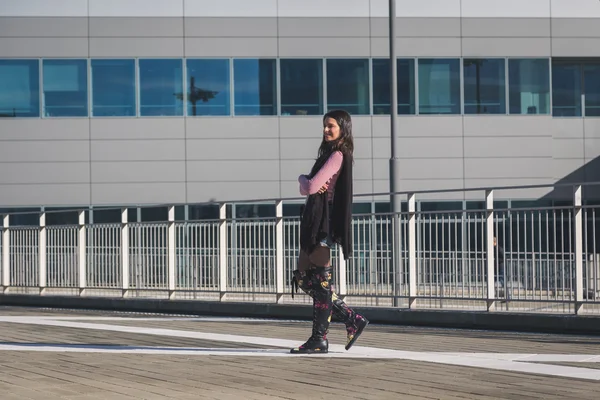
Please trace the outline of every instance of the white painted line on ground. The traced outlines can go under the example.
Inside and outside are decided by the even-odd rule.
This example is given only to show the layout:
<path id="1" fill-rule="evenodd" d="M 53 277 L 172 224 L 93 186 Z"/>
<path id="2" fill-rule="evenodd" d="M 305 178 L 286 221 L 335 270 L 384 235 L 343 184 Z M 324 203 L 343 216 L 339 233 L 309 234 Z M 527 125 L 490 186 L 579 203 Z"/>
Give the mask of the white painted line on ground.
<path id="1" fill-rule="evenodd" d="M 185 355 L 205 356 L 209 355 L 287 357 L 299 357 L 289 353 L 289 348 L 297 346 L 300 342 L 290 340 L 182 330 L 113 325 L 98 323 L 79 322 L 75 319 L 106 321 L 105 317 L 87 317 L 83 318 L 71 317 L 65 320 L 60 317 L 0 316 L 0 322 L 38 325 L 152 335 L 189 338 L 234 343 L 246 343 L 265 346 L 282 347 L 286 349 L 187 348 L 128 346 L 71 345 L 25 344 L 0 344 L 0 351 L 36 351 L 59 352 L 114 353 Z M 343 358 L 359 358 L 408 360 L 441 364 L 482 368 L 515 372 L 521 372 L 600 381 L 600 370 L 534 363 L 531 362 L 600 362 L 600 355 L 530 354 L 472 353 L 412 352 L 360 346 L 355 346 L 347 353 L 341 345 L 330 345 L 330 353 L 316 357 Z M 134 318 L 116 318 L 112 320 L 141 320 Z M 158 318 L 150 318 L 154 321 L 162 321 Z"/>

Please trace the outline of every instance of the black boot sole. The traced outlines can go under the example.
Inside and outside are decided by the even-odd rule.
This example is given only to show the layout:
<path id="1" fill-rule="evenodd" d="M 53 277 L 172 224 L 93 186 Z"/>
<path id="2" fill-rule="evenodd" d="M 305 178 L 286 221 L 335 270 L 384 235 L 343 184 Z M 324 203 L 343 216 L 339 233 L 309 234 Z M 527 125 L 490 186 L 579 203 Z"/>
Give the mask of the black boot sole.
<path id="1" fill-rule="evenodd" d="M 328 353 L 328 349 L 291 349 L 290 352 L 292 354 L 326 354 Z"/>

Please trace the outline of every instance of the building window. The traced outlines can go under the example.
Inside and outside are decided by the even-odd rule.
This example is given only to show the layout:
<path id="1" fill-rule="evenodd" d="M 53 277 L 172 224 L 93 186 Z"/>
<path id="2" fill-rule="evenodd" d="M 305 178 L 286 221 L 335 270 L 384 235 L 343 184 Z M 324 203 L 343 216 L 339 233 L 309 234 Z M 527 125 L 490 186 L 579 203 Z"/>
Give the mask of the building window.
<path id="1" fill-rule="evenodd" d="M 187 74 L 187 116 L 227 116 L 231 115 L 230 95 L 230 62 L 226 59 L 188 59 L 186 62 Z"/>
<path id="2" fill-rule="evenodd" d="M 549 67 L 549 59 L 509 59 L 509 108 L 510 114 L 549 114 L 550 110 Z"/>
<path id="3" fill-rule="evenodd" d="M 88 117 L 87 60 L 43 60 L 43 108 L 45 117 Z"/>
<path id="4" fill-rule="evenodd" d="M 182 59 L 140 59 L 139 64 L 140 106 L 140 116 L 183 116 L 183 104 Z"/>
<path id="5" fill-rule="evenodd" d="M 277 115 L 276 74 L 276 61 L 273 59 L 234 59 L 234 114 L 240 116 Z"/>
<path id="6" fill-rule="evenodd" d="M 410 59 L 399 59 L 397 62 L 397 80 L 398 102 L 398 114 L 415 114 L 415 93 L 414 70 L 414 60 Z M 389 59 L 374 59 L 372 65 L 373 87 L 373 114 L 390 114 L 390 77 L 389 73 L 390 63 Z"/>
<path id="7" fill-rule="evenodd" d="M 505 60 L 504 59 L 463 59 L 464 83 L 464 114 L 506 114 Z"/>
<path id="8" fill-rule="evenodd" d="M 97 117 L 136 116 L 135 75 L 135 64 L 134 60 L 126 59 L 92 59 L 91 64 L 92 86 L 92 116 Z"/>
<path id="9" fill-rule="evenodd" d="M 596 64 L 590 64 L 584 65 L 584 80 L 585 102 L 585 117 L 600 117 L 600 63 Z"/>
<path id="10" fill-rule="evenodd" d="M 323 115 L 323 63 L 321 59 L 280 59 L 281 87 L 281 111 L 282 115 Z"/>
<path id="11" fill-rule="evenodd" d="M 343 109 L 351 114 L 360 115 L 369 115 L 370 111 L 369 90 L 370 90 L 369 79 L 369 59 L 327 59 L 327 107 L 329 110 L 336 109 Z"/>
<path id="12" fill-rule="evenodd" d="M 40 117 L 39 80 L 39 60 L 0 60 L 0 117 Z"/>
<path id="13" fill-rule="evenodd" d="M 582 96 L 582 87 L 581 82 L 582 80 L 580 63 L 570 62 L 564 62 L 553 62 L 552 71 L 552 77 L 553 115 L 560 117 L 575 117 L 582 116 L 582 106 L 581 102 Z"/>
<path id="14" fill-rule="evenodd" d="M 460 114 L 461 110 L 460 77 L 460 61 L 457 59 L 420 59 L 418 71 L 419 76 L 418 80 L 419 84 L 419 114 Z"/>

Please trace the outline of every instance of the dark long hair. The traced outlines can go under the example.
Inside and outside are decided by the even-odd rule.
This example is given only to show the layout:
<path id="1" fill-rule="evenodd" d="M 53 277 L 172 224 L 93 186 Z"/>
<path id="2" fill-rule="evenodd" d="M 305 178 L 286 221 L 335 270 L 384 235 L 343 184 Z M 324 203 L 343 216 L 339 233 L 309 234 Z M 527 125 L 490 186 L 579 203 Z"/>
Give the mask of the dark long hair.
<path id="1" fill-rule="evenodd" d="M 340 129 L 340 137 L 336 140 L 332 142 L 328 142 L 323 138 L 322 142 L 319 148 L 318 157 L 320 158 L 334 151 L 341 151 L 346 156 L 352 157 L 354 148 L 352 129 L 352 122 L 350 114 L 343 110 L 331 110 L 324 115 L 323 122 L 324 122 L 329 118 L 335 119 Z"/>

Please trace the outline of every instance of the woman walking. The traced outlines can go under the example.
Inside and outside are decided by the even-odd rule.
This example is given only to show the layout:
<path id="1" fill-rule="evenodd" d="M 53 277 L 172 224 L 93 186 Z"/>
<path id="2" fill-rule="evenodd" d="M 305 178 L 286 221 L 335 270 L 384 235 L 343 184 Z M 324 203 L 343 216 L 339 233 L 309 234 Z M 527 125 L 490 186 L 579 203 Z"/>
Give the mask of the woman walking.
<path id="1" fill-rule="evenodd" d="M 351 117 L 345 110 L 333 110 L 323 116 L 323 139 L 318 151 L 318 157 L 309 175 L 299 176 L 300 194 L 308 196 L 301 219 L 300 250 L 297 270 L 293 271 L 293 290 L 299 287 L 313 298 L 313 323 L 312 334 L 308 341 L 297 348 L 292 349 L 290 353 L 328 353 L 327 335 L 332 313 L 345 324 L 347 333 L 346 350 L 350 349 L 368 324 L 368 320 L 348 307 L 334 292 L 332 287 L 331 248 L 336 243 L 340 245 L 346 260 L 350 257 L 352 249 L 351 232 L 352 199 L 353 195 L 352 183 L 353 153 L 354 148 Z"/>

